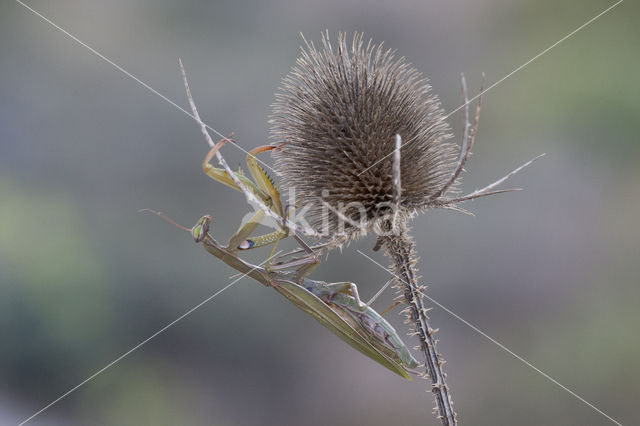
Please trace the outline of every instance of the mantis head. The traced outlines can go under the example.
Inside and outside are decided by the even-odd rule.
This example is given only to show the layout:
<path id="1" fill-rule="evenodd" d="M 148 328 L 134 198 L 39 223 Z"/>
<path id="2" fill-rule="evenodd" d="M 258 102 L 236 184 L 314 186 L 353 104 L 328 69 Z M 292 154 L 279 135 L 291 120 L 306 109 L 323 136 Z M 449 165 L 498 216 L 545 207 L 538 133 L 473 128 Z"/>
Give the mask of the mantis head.
<path id="1" fill-rule="evenodd" d="M 203 215 L 198 221 L 191 230 L 192 235 L 196 243 L 201 242 L 206 236 L 209 230 L 212 219 L 212 215 Z"/>

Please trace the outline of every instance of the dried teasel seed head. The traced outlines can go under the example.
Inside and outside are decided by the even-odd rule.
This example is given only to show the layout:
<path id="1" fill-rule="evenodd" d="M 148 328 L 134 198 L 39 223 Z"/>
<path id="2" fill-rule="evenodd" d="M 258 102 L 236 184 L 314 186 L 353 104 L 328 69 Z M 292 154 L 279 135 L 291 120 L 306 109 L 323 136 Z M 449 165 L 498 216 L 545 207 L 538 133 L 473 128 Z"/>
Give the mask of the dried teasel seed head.
<path id="1" fill-rule="evenodd" d="M 451 176 L 457 151 L 456 145 L 448 141 L 451 136 L 439 101 L 424 77 L 403 58 L 396 59 L 393 52 L 371 42 L 363 43 L 363 35 L 356 33 L 349 47 L 345 34 L 339 33 L 337 46 L 332 46 L 327 33 L 322 36 L 322 48 L 318 49 L 311 43 L 307 43 L 291 72 L 284 79 L 273 106 L 271 135 L 275 144 L 283 144 L 282 148 L 274 151 L 275 165 L 284 189 L 295 195 L 301 210 L 307 209 L 304 218 L 316 231 L 330 237 L 342 236 L 349 240 L 372 230 L 379 231 L 380 220 L 389 217 L 390 209 L 397 209 L 397 217 L 404 221 L 416 212 L 430 207 L 429 200 L 435 198 Z M 393 163 L 393 154 L 396 144 L 396 133 L 402 137 L 400 169 L 402 191 L 398 204 L 394 204 Z"/>

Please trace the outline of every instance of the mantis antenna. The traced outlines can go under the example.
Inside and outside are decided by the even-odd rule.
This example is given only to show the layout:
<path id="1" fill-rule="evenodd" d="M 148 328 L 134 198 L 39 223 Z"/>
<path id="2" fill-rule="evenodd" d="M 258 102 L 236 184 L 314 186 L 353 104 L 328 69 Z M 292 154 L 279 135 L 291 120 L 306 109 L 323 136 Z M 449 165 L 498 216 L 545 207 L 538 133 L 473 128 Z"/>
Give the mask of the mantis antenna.
<path id="1" fill-rule="evenodd" d="M 169 223 L 180 229 L 190 232 L 192 232 L 192 229 L 188 228 L 185 227 L 179 224 L 170 218 L 162 212 L 160 212 L 150 209 L 144 208 L 146 209 L 142 209 L 138 210 L 138 213 L 148 212 L 153 214 L 159 217 Z"/>

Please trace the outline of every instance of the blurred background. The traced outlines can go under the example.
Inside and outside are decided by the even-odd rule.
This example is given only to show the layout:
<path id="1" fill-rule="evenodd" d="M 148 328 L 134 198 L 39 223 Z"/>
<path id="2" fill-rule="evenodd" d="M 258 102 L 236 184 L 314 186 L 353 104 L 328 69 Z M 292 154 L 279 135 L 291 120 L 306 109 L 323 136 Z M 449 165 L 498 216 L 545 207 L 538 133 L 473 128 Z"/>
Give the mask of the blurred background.
<path id="1" fill-rule="evenodd" d="M 196 124 L 188 117 L 14 1 L 0 5 L 0 425 L 16 425 L 229 283 L 234 272 L 193 243 L 189 235 L 138 209 L 157 208 L 188 227 L 206 212 L 214 216 L 213 235 L 225 241 L 249 210 L 242 195 L 207 178 L 199 166 L 207 148 Z M 427 212 L 412 223 L 428 294 L 623 424 L 638 424 L 637 402 L 640 396 L 639 277 L 640 145 L 637 131 L 640 108 L 639 3 L 626 1 L 487 93 L 474 153 L 462 186 L 469 193 L 544 151 L 548 154 L 510 182 L 526 190 L 467 203 L 476 217 L 445 211 Z M 182 57 L 203 119 L 223 134 L 232 132 L 246 150 L 268 142 L 270 105 L 281 80 L 297 58 L 302 34 L 318 42 L 322 30 L 359 32 L 396 50 L 429 77 L 447 112 L 460 106 L 459 73 L 467 74 L 472 94 L 478 91 L 482 71 L 492 84 L 614 3 L 609 1 L 424 1 L 305 0 L 169 1 L 30 0 L 28 4 L 183 107 L 187 106 L 176 58 Z M 431 413 L 434 403 L 424 380 L 405 381 L 355 351 L 276 293 L 245 278 L 29 422 L 33 425 L 438 425 Z M 431 312 L 461 425 L 601 425 L 614 424 L 440 308 Z M 371 236 L 332 256 L 313 276 L 326 281 L 353 280 L 366 300 L 388 280 L 388 274 L 355 251 L 359 249 L 386 265 Z M 224 152 L 232 166 L 244 161 L 244 153 L 230 146 Z M 406 329 L 397 309 L 387 316 L 400 332 Z M 459 141 L 462 118 L 458 112 L 449 119 Z M 374 305 L 381 311 L 394 299 L 390 291 Z M 265 259 L 267 250 L 249 255 L 251 260 Z"/>

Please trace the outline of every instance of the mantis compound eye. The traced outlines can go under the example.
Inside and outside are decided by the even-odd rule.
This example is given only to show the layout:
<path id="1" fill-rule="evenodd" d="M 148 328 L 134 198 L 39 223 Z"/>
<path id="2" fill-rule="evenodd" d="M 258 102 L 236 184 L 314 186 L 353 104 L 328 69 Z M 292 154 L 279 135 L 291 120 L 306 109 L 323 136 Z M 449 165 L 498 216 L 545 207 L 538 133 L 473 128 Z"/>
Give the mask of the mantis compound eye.
<path id="1" fill-rule="evenodd" d="M 211 215 L 206 215 L 201 218 L 198 221 L 191 230 L 194 239 L 196 243 L 201 242 L 206 236 L 209 230 L 212 219 Z"/>
<path id="2" fill-rule="evenodd" d="M 255 243 L 254 241 L 248 239 L 243 241 L 236 247 L 240 250 L 244 250 L 251 249 L 253 246 L 254 248 Z"/>

